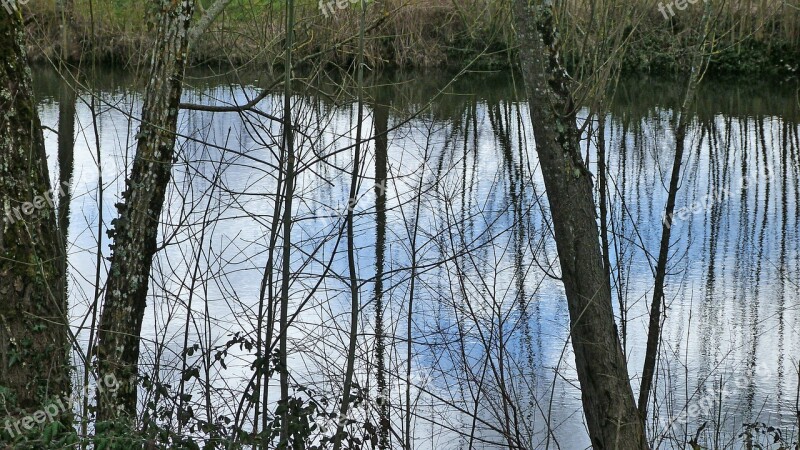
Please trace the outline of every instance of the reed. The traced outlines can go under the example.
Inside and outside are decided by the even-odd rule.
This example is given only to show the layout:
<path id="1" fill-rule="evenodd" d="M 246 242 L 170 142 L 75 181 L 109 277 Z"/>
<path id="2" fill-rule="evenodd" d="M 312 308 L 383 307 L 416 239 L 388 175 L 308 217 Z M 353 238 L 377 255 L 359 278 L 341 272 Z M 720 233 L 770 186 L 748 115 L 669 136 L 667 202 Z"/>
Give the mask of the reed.
<path id="1" fill-rule="evenodd" d="M 673 8 L 674 15 L 666 19 L 658 6 L 670 4 L 676 0 L 628 0 L 624 2 L 566 0 L 559 3 L 560 26 L 568 67 L 585 66 L 586 49 L 595 43 L 581 31 L 593 20 L 607 20 L 607 29 L 617 27 L 629 33 L 626 54 L 622 68 L 627 72 L 675 73 L 687 70 L 690 44 L 696 41 L 703 8 L 710 7 L 715 15 L 715 50 L 711 70 L 724 73 L 794 73 L 800 65 L 800 8 L 778 0 L 699 0 L 683 9 Z M 367 18 L 368 34 L 364 45 L 366 63 L 372 68 L 393 67 L 409 68 L 457 67 L 476 58 L 479 68 L 506 68 L 515 57 L 515 44 L 509 18 L 508 2 L 491 0 L 374 0 L 369 2 Z M 194 63 L 219 63 L 265 67 L 279 66 L 283 52 L 282 2 L 275 0 L 254 0 L 247 2 L 231 2 L 225 11 L 193 47 Z M 75 60 L 93 53 L 101 61 L 127 65 L 139 63 L 150 44 L 144 3 L 130 0 L 75 0 L 75 26 L 79 49 L 70 53 Z M 303 0 L 297 2 L 296 60 L 351 68 L 357 50 L 358 8 L 348 1 L 328 9 L 326 2 Z M 34 61 L 46 61 L 58 54 L 60 45 L 55 0 L 32 0 L 25 6 L 28 17 L 29 53 Z M 90 33 L 90 1 L 94 2 L 94 39 Z M 614 9 L 602 10 L 605 3 L 614 3 Z M 203 0 L 201 4 L 208 7 L 214 0 Z"/>

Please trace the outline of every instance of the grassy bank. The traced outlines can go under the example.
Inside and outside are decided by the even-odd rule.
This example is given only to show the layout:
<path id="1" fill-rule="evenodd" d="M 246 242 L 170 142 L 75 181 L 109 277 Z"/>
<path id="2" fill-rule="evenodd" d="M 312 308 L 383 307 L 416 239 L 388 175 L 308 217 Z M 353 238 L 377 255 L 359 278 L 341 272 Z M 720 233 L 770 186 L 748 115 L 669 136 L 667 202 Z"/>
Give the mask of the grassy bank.
<path id="1" fill-rule="evenodd" d="M 386 0 L 369 2 L 368 19 L 370 26 L 367 59 L 372 67 L 400 67 L 404 68 L 459 67 L 474 59 L 476 68 L 488 69 L 508 67 L 514 56 L 514 43 L 507 1 L 479 0 Z M 712 10 L 716 42 L 711 71 L 724 74 L 795 74 L 800 66 L 800 10 L 780 0 L 744 0 L 717 2 L 712 0 L 709 4 Z M 699 0 L 682 10 L 673 6 L 671 17 L 664 6 L 674 3 L 651 0 L 630 0 L 630 8 L 614 17 L 620 22 L 605 25 L 626 27 L 629 45 L 623 67 L 626 72 L 677 73 L 688 68 L 688 49 L 697 41 L 705 3 Z M 233 0 L 223 13 L 193 47 L 192 56 L 196 64 L 220 63 L 274 68 L 281 56 L 283 43 L 283 2 L 266 0 Z M 67 21 L 73 36 L 67 52 L 74 63 L 93 55 L 101 62 L 125 65 L 137 65 L 151 46 L 146 17 L 153 17 L 145 3 L 128 0 L 93 1 L 75 0 L 74 14 Z M 347 65 L 352 62 L 359 14 L 357 5 L 347 2 L 343 8 L 334 7 L 322 13 L 319 2 L 300 0 L 298 4 L 297 58 L 334 65 Z M 29 34 L 29 53 L 34 61 L 42 62 L 57 56 L 62 45 L 60 29 L 62 17 L 56 10 L 56 0 L 31 0 L 24 8 Z M 596 17 L 598 5 L 590 0 L 572 0 L 563 5 L 560 18 L 568 64 L 582 60 L 584 54 L 576 49 L 592 46 L 592 37 L 580 34 L 586 25 L 601 19 Z M 199 17 L 214 0 L 202 0 Z"/>

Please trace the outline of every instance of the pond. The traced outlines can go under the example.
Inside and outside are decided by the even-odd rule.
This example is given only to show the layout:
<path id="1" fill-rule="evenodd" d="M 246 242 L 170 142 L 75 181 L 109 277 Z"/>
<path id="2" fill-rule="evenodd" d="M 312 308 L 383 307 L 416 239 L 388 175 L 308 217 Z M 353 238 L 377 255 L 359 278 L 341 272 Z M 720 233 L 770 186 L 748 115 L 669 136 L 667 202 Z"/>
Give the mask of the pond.
<path id="1" fill-rule="evenodd" d="M 398 446 L 409 422 L 414 449 L 509 448 L 505 436 L 514 435 L 530 448 L 576 449 L 589 447 L 569 337 L 569 321 L 545 195 L 520 78 L 506 73 L 471 74 L 455 81 L 439 73 L 388 74 L 368 81 L 362 126 L 365 142 L 359 163 L 356 202 L 349 202 L 358 116 L 352 90 L 315 82 L 303 83 L 293 101 L 298 171 L 294 195 L 291 241 L 289 356 L 293 389 L 333 412 L 343 382 L 350 323 L 350 290 L 345 219 L 352 205 L 359 302 L 356 375 L 361 403 L 351 413 L 355 422 L 377 424 L 379 370 L 385 380 L 393 443 Z M 700 443 L 715 448 L 742 446 L 743 424 L 757 421 L 781 428 L 787 437 L 797 432 L 800 281 L 800 135 L 797 91 L 789 83 L 705 80 L 693 109 L 674 221 L 666 290 L 666 314 L 648 435 L 662 448 L 680 448 L 706 423 Z M 185 404 L 197 418 L 216 422 L 222 415 L 250 430 L 256 409 L 241 393 L 253 389 L 254 344 L 281 331 L 268 320 L 282 281 L 281 259 L 282 231 L 274 226 L 275 203 L 283 199 L 280 124 L 266 116 L 281 116 L 282 98 L 277 92 L 258 103 L 263 114 L 181 111 L 178 149 L 159 236 L 160 249 L 154 262 L 142 339 L 141 374 L 193 395 Z M 75 97 L 54 72 L 34 71 L 53 183 L 71 181 L 70 194 L 61 198 L 62 224 L 68 228 L 70 319 L 83 350 L 95 335 L 92 330 L 110 253 L 108 232 L 134 155 L 142 88 L 140 76 L 106 68 L 86 82 L 97 95 L 94 109 L 89 88 L 82 86 Z M 673 125 L 684 82 L 639 77 L 622 80 L 604 124 L 608 171 L 609 236 L 614 306 L 635 394 L 644 360 L 649 306 L 675 145 Z M 208 105 L 244 104 L 269 84 L 254 74 L 219 77 L 207 71 L 191 71 L 182 101 Z M 593 173 L 597 173 L 596 137 L 582 142 Z M 272 410 L 278 394 L 276 374 L 263 397 Z M 74 149 L 59 144 L 58 133 L 75 136 Z M 82 387 L 84 364 L 76 351 L 77 385 Z M 139 404 L 144 409 L 155 394 L 142 389 Z M 197 376 L 181 382 L 184 369 L 197 368 Z"/>

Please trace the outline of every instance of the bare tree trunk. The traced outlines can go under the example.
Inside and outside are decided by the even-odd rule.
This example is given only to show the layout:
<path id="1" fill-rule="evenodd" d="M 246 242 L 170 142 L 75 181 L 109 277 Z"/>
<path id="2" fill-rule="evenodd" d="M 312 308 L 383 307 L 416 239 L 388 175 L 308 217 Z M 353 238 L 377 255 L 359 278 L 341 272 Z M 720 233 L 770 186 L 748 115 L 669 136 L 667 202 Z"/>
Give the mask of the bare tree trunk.
<path id="1" fill-rule="evenodd" d="M 650 393 L 655 372 L 655 367 L 661 335 L 661 322 L 664 316 L 663 311 L 663 302 L 672 223 L 679 184 L 681 168 L 689 122 L 689 113 L 688 108 L 696 87 L 696 72 L 692 72 L 685 95 L 684 101 L 680 110 L 679 122 L 675 134 L 675 141 L 676 149 L 674 157 L 664 217 L 662 223 L 662 234 L 656 268 L 653 296 L 651 302 L 647 342 L 638 402 L 638 409 L 643 420 L 647 420 L 647 411 Z"/>
<path id="2" fill-rule="evenodd" d="M 664 315 L 664 293 L 672 226 L 676 199 L 679 186 L 682 163 L 689 123 L 689 109 L 699 84 L 707 68 L 711 52 L 708 47 L 713 40 L 710 36 L 710 9 L 707 4 L 703 19 L 704 31 L 697 52 L 694 57 L 685 92 L 683 102 L 680 107 L 678 123 L 675 133 L 675 141 L 676 149 L 673 161 L 673 165 L 664 217 L 662 221 L 662 233 L 656 269 L 653 295 L 650 310 L 649 324 L 644 363 L 638 401 L 638 408 L 643 421 L 647 421 L 647 412 L 650 395 L 652 388 L 659 345 L 661 340 L 661 326 Z"/>
<path id="3" fill-rule="evenodd" d="M 102 315 L 99 326 L 98 363 L 101 376 L 115 375 L 119 388 L 113 392 L 100 392 L 98 396 L 98 422 L 116 417 L 118 409 L 131 417 L 135 416 L 137 394 L 136 389 L 139 340 L 146 303 L 150 269 L 156 248 L 157 229 L 169 181 L 174 151 L 177 117 L 187 56 L 188 32 L 194 6 L 194 0 L 153 0 L 159 12 L 155 22 L 156 46 L 153 50 L 149 81 L 146 90 L 135 160 L 122 203 L 118 204 L 119 217 L 113 221 L 114 229 L 108 233 L 114 240 L 112 247 L 113 251 Z"/>
<path id="4" fill-rule="evenodd" d="M 279 345 L 280 400 L 278 406 L 282 405 L 280 439 L 277 449 L 288 449 L 291 432 L 290 420 L 288 350 L 289 303 L 291 268 L 291 235 L 294 193 L 296 156 L 292 115 L 292 82 L 294 33 L 295 19 L 295 7 L 294 0 L 286 0 L 286 43 L 284 82 L 283 131 L 283 147 L 282 157 L 286 165 L 286 180 L 283 211 L 282 274 L 280 297 L 280 311 L 279 324 L 280 328 Z M 267 449 L 266 434 L 263 448 Z"/>
<path id="5" fill-rule="evenodd" d="M 557 247 L 571 322 L 571 335 L 586 421 L 593 448 L 597 450 L 648 449 L 644 428 L 637 411 L 614 319 L 610 287 L 605 272 L 600 246 L 591 176 L 580 155 L 579 133 L 568 77 L 561 64 L 551 2 L 534 1 L 529 7 L 528 0 L 513 0 L 514 19 L 520 50 L 520 61 L 526 86 L 537 151 L 550 204 Z"/>
<path id="6" fill-rule="evenodd" d="M 50 187 L 44 140 L 33 94 L 30 72 L 23 45 L 25 38 L 20 13 L 11 14 L 0 7 L 0 131 L 0 194 L 4 216 L 0 234 L 0 384 L 6 391 L 0 398 L 0 411 L 32 412 L 52 403 L 55 398 L 70 394 L 68 325 L 66 312 L 67 303 L 59 233 L 54 203 L 61 190 Z M 58 417 L 62 423 L 68 424 L 71 419 L 70 413 Z"/>
<path id="7" fill-rule="evenodd" d="M 202 18 L 198 21 L 196 25 L 192 27 L 189 33 L 189 40 L 190 44 L 194 44 L 223 11 L 230 2 L 232 0 L 218 0 L 208 8 Z"/>
<path id="8" fill-rule="evenodd" d="M 351 302 L 349 340 L 344 384 L 337 431 L 334 437 L 334 450 L 340 450 L 345 427 L 350 405 L 351 392 L 354 381 L 355 362 L 358 337 L 358 319 L 360 311 L 360 304 L 358 276 L 356 264 L 356 247 L 354 229 L 354 209 L 356 205 L 359 186 L 361 159 L 364 108 L 363 97 L 363 82 L 364 46 L 366 15 L 366 1 L 361 0 L 359 46 L 357 61 L 357 117 L 355 145 L 354 149 L 350 191 L 346 218 L 347 224 L 347 253 Z"/>

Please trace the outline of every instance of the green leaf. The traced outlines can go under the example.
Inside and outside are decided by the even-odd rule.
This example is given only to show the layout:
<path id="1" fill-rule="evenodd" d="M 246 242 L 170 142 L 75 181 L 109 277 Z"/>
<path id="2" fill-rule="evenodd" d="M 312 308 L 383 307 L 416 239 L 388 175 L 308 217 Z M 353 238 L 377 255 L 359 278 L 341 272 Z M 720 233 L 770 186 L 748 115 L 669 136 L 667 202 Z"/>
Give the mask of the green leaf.
<path id="1" fill-rule="evenodd" d="M 51 442 L 55 434 L 58 430 L 58 422 L 52 422 L 44 428 L 42 437 L 46 445 Z"/>
<path id="2" fill-rule="evenodd" d="M 9 359 L 8 366 L 10 369 L 18 360 L 18 353 L 16 352 L 11 352 Z"/>

